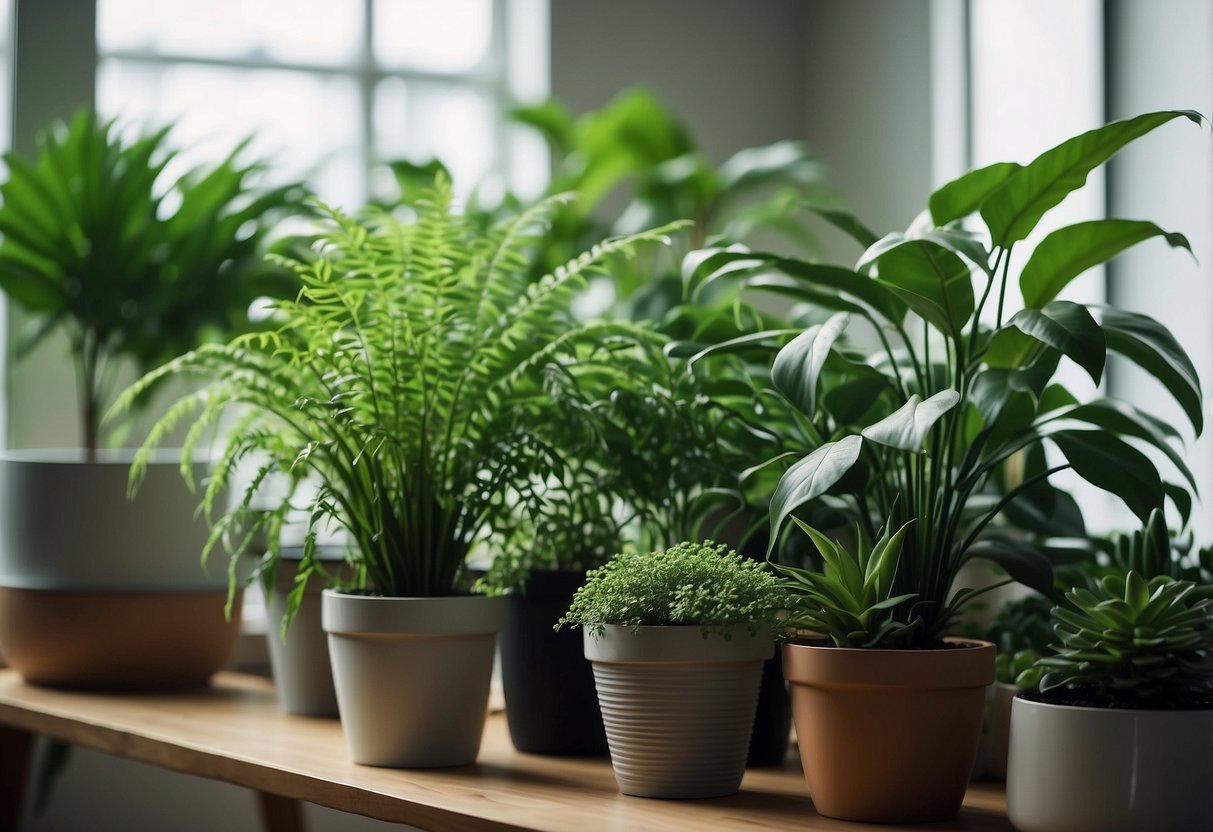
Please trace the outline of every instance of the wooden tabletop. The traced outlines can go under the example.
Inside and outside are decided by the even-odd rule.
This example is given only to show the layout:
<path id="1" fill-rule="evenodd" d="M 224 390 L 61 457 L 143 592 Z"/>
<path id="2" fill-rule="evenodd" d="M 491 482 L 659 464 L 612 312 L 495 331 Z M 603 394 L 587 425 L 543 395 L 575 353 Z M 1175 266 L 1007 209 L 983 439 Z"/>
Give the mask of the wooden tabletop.
<path id="1" fill-rule="evenodd" d="M 221 673 L 208 691 L 165 694 L 99 694 L 50 690 L 24 685 L 12 670 L 0 670 L 0 724 L 173 770 L 229 782 L 260 791 L 431 830 L 538 830 L 560 832 L 699 830 L 837 830 L 906 829 L 848 823 L 820 817 L 814 812 L 798 765 L 748 771 L 739 794 L 726 798 L 692 801 L 662 801 L 619 795 L 608 760 L 540 757 L 514 751 L 501 713 L 489 717 L 479 760 L 474 766 L 436 770 L 394 770 L 351 764 L 337 720 L 288 716 L 279 709 L 270 683 L 254 676 Z M 912 829 L 1008 830 L 1002 787 L 994 784 L 973 784 L 957 822 Z"/>

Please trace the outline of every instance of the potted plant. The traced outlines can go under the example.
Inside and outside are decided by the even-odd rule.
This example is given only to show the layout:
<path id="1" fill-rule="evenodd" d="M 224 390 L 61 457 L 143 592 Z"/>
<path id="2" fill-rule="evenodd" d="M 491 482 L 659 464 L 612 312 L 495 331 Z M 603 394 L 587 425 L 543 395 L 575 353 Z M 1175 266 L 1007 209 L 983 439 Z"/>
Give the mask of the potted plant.
<path id="1" fill-rule="evenodd" d="M 194 350 L 152 373 L 124 393 L 119 408 L 166 374 L 190 373 L 211 379 L 199 395 L 182 400 L 165 419 L 195 418 L 190 437 L 199 440 L 231 403 L 248 409 L 229 436 L 203 499 L 203 513 L 214 517 L 214 498 L 238 461 L 255 454 L 261 461 L 256 475 L 232 511 L 214 518 L 210 543 L 236 538 L 231 551 L 242 551 L 241 538 L 278 527 L 294 505 L 288 498 L 271 511 L 253 511 L 260 482 L 275 472 L 314 477 L 320 484 L 308 507 L 309 525 L 295 589 L 288 600 L 288 615 L 297 608 L 315 563 L 316 534 L 328 520 L 348 532 L 356 588 L 324 590 L 321 619 L 327 632 L 341 719 L 354 762 L 405 767 L 461 765 L 476 759 L 484 721 L 495 638 L 505 612 L 503 599 L 470 594 L 464 562 L 499 504 L 534 476 L 561 465 L 535 429 L 552 415 L 542 379 L 548 366 L 587 360 L 617 339 L 649 338 L 637 328 L 614 322 L 576 323 L 569 305 L 588 275 L 613 256 L 665 238 L 663 229 L 605 241 L 534 284 L 525 272 L 529 252 L 541 244 L 546 217 L 562 200 L 553 198 L 483 233 L 453 209 L 450 183 L 442 176 L 415 204 L 408 222 L 380 213 L 358 220 L 328 208 L 317 254 L 292 264 L 298 283 L 298 299 L 277 303 L 273 330 Z M 272 532 L 263 568 L 269 569 L 281 553 Z M 166 422 L 151 431 L 144 452 L 155 446 Z M 141 455 L 131 472 L 136 482 L 143 471 Z"/>
<path id="2" fill-rule="evenodd" d="M 1055 655 L 1040 659 L 1040 691 L 1020 694 L 1013 703 L 1007 784 L 1008 818 L 1023 832 L 1162 829 L 1207 829 L 1213 827 L 1213 802 L 1207 795 L 1213 773 L 1213 639 L 1212 592 L 1209 587 L 1163 575 L 1146 576 L 1132 569 L 1123 575 L 1107 575 L 1092 588 L 1076 587 L 1053 612 L 1058 640 Z"/>
<path id="3" fill-rule="evenodd" d="M 644 797 L 700 798 L 736 793 L 743 776 L 763 662 L 771 655 L 784 599 L 773 576 L 760 564 L 709 542 L 684 544 L 649 554 L 619 554 L 602 568 L 591 572 L 560 624 L 582 627 L 585 654 L 593 666 L 616 778 L 622 793 Z"/>
<path id="4" fill-rule="evenodd" d="M 878 238 L 853 218 L 842 225 L 867 247 L 855 270 L 760 254 L 723 250 L 699 254 L 687 269 L 692 292 L 724 277 L 746 276 L 746 285 L 788 295 L 835 313 L 778 348 L 770 373 L 781 402 L 798 414 L 805 445 L 800 453 L 777 455 L 754 470 L 786 466 L 771 501 L 772 551 L 792 516 L 818 503 L 858 525 L 859 540 L 874 540 L 881 525 L 907 530 L 890 597 L 902 598 L 887 614 L 896 625 L 868 647 L 886 651 L 892 667 L 906 662 L 924 668 L 981 654 L 990 665 L 983 672 L 957 670 L 964 678 L 993 677 L 993 651 L 952 648 L 943 640 L 958 610 L 987 588 L 953 587 L 960 566 L 978 556 L 997 562 L 1011 577 L 1047 593 L 1052 585 L 1050 562 L 1035 527 L 1047 525 L 1073 501 L 1048 482 L 1064 469 L 1116 495 L 1142 520 L 1169 499 L 1184 518 L 1192 508 L 1186 489 L 1165 481 L 1139 443 L 1165 454 L 1190 485 L 1192 476 L 1172 442 L 1177 431 L 1126 402 L 1104 397 L 1083 403 L 1053 379 L 1063 356 L 1100 381 L 1108 353 L 1118 353 L 1159 380 L 1181 406 L 1197 433 L 1202 428 L 1201 391 L 1191 361 L 1165 327 L 1140 314 L 1055 299 L 1073 278 L 1140 241 L 1156 238 L 1186 249 L 1186 239 L 1148 222 L 1111 219 L 1082 222 L 1051 232 L 1024 258 L 1018 281 L 1025 308 L 1008 315 L 1012 254 L 1047 212 L 1085 182 L 1088 173 L 1131 141 L 1177 118 L 1202 121 L 1196 113 L 1167 111 L 1110 124 L 1068 140 L 1025 165 L 1003 163 L 976 170 L 934 192 L 924 214 L 907 231 Z M 943 792 L 911 794 L 902 805 L 885 804 L 872 790 L 864 804 L 835 810 L 841 817 L 886 821 L 941 820 L 957 813 L 978 737 L 982 691 L 974 687 L 970 738 L 951 743 L 957 759 L 947 764 L 935 755 L 931 768 L 951 772 L 931 779 Z M 794 643 L 784 645 L 785 672 L 792 683 L 793 709 L 804 717 L 811 689 L 809 652 L 839 649 Z M 843 339 L 853 321 L 865 321 L 875 347 L 867 356 Z M 884 747 L 888 746 L 910 722 L 903 717 L 889 722 Z M 968 231 L 962 223 L 976 212 L 986 232 Z M 958 727 L 949 721 L 940 737 Z M 1060 456 L 1051 462 L 1046 445 Z"/>
<path id="5" fill-rule="evenodd" d="M 28 682 L 99 687 L 157 687 L 201 684 L 227 659 L 238 635 L 239 620 L 224 621 L 225 574 L 203 574 L 196 557 L 208 531 L 194 515 L 195 499 L 181 483 L 174 453 L 148 465 L 148 486 L 136 502 L 127 501 L 126 480 L 131 454 L 102 448 L 124 433 L 116 422 L 103 434 L 102 418 L 122 372 L 144 371 L 207 339 L 251 328 L 247 310 L 255 299 L 282 291 L 284 272 L 263 262 L 262 255 L 275 220 L 302 197 L 297 185 L 265 190 L 254 186 L 264 166 L 239 162 L 240 147 L 220 163 L 168 180 L 168 129 L 127 140 L 114 124 L 83 111 L 68 124 L 56 124 L 43 134 L 37 156 L 5 155 L 8 178 L 0 187 L 0 287 L 22 312 L 27 331 L 20 344 L 25 351 L 53 333 L 65 337 L 77 374 L 82 442 L 80 451 L 12 450 L 0 454 L 0 649 Z M 129 408 L 139 412 L 154 391 L 149 387 Z M 205 473 L 202 462 L 188 459 L 196 477 Z"/>

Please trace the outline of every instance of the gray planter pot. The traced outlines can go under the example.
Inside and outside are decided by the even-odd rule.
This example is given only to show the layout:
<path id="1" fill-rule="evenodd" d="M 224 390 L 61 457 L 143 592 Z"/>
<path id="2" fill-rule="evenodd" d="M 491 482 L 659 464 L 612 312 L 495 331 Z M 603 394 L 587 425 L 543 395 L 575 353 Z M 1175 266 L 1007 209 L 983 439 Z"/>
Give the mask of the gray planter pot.
<path id="1" fill-rule="evenodd" d="M 351 758 L 361 764 L 407 768 L 445 767 L 473 763 L 478 753 L 486 716 L 496 635 L 504 623 L 506 599 L 477 596 L 437 598 L 395 598 L 322 591 L 322 622 L 328 641 L 339 710 Z"/>
<path id="2" fill-rule="evenodd" d="M 663 798 L 706 798 L 736 793 L 743 778 L 764 661 L 774 653 L 772 638 L 752 636 L 746 627 L 734 628 L 728 640 L 714 634 L 705 639 L 699 626 L 642 627 L 637 632 L 628 627 L 608 626 L 600 638 L 585 629 L 583 639 L 585 656 L 591 661 L 616 778 L 623 794 Z"/>
<path id="3" fill-rule="evenodd" d="M 285 712 L 303 716 L 332 717 L 338 715 L 338 705 L 332 675 L 327 639 L 321 624 L 321 583 L 317 580 L 310 581 L 303 601 L 284 639 L 280 624 L 286 611 L 286 598 L 293 586 L 299 561 L 283 559 L 279 562 L 275 586 L 264 594 L 268 622 L 266 636 L 273 676 L 280 705 Z"/>
<path id="4" fill-rule="evenodd" d="M 1002 781 L 1006 779 L 1010 724 L 1012 703 L 1020 688 L 1011 684 L 996 682 L 987 688 L 985 710 L 982 728 L 982 734 L 973 773 L 973 779 L 980 779 Z"/>
<path id="5" fill-rule="evenodd" d="M 1130 832 L 1134 830 L 1213 830 L 1213 710 L 1169 711 L 1105 709 L 1046 704 L 1017 697 L 1013 702 L 1007 780 L 1008 817 L 1020 832 Z"/>
<path id="6" fill-rule="evenodd" d="M 47 685 L 93 688 L 151 689 L 202 685 L 232 655 L 239 632 L 239 617 L 224 619 L 227 581 L 226 562 L 215 562 L 205 572 L 198 560 L 207 537 L 206 523 L 195 514 L 199 497 L 182 482 L 175 453 L 157 455 L 135 500 L 127 498 L 127 479 L 132 453 L 106 453 L 98 462 L 84 463 L 78 450 L 0 452 L 0 648 L 26 681 Z M 207 466 L 199 462 L 194 473 L 201 479 Z"/>

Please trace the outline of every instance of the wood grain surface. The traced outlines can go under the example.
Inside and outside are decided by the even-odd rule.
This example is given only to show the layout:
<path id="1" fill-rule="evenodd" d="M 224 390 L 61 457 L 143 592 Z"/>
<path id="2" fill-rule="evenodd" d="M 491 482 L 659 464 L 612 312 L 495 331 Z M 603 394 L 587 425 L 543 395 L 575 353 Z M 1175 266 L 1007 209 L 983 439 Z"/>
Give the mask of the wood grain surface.
<path id="1" fill-rule="evenodd" d="M 338 721 L 294 716 L 279 711 L 270 683 L 257 677 L 226 673 L 216 676 L 211 689 L 189 693 L 131 694 L 82 693 L 27 687 L 12 670 L 0 670 L 0 724 L 176 771 L 221 780 L 285 798 L 297 799 L 437 832 L 481 830 L 542 830 L 546 832 L 622 832 L 682 830 L 838 830 L 905 829 L 849 823 L 820 817 L 813 811 L 798 764 L 748 771 L 739 795 L 702 801 L 661 801 L 619 795 L 608 760 L 539 757 L 514 751 L 502 714 L 491 714 L 476 765 L 440 770 L 397 770 L 358 766 L 349 761 Z M 956 823 L 917 826 L 913 829 L 1009 830 L 1002 787 L 994 784 L 974 784 Z M 929 750 L 924 750 L 924 765 L 929 765 Z"/>

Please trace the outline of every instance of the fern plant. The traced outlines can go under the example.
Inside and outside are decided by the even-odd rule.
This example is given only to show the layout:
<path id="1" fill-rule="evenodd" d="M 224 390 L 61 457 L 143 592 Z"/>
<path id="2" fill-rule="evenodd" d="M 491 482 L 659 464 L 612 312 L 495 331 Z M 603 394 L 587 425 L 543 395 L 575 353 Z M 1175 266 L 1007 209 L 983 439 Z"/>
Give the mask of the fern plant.
<path id="1" fill-rule="evenodd" d="M 277 329 L 236 338 L 226 345 L 204 345 L 144 377 L 122 395 L 117 408 L 127 407 L 145 387 L 167 375 L 187 373 L 210 379 L 199 395 L 180 399 L 150 433 L 131 470 L 132 487 L 137 486 L 149 453 L 176 423 L 194 418 L 182 456 L 186 460 L 226 410 L 246 406 L 228 437 L 202 497 L 203 508 L 214 524 L 204 557 L 221 541 L 236 554 L 253 535 L 265 533 L 272 546 L 261 568 L 275 564 L 277 532 L 291 506 L 289 499 L 269 512 L 252 510 L 260 485 L 275 471 L 298 479 L 312 472 L 321 484 L 305 508 L 311 516 L 296 587 L 288 601 L 288 618 L 298 606 L 306 579 L 319 568 L 313 559 L 317 526 L 330 519 L 349 530 L 358 586 L 391 596 L 443 596 L 458 591 L 464 560 L 498 504 L 521 483 L 560 472 L 562 460 L 538 430 L 551 415 L 551 401 L 543 389 L 543 372 L 549 365 L 574 364 L 583 369 L 608 359 L 617 342 L 651 338 L 640 328 L 613 322 L 576 323 L 569 304 L 590 275 L 642 243 L 663 242 L 666 228 L 606 240 L 534 284 L 526 271 L 551 214 L 566 198 L 554 197 L 483 234 L 453 208 L 450 182 L 441 178 L 414 204 L 415 218 L 406 222 L 381 214 L 355 219 L 327 207 L 316 256 L 289 264 L 299 283 L 297 298 L 276 304 Z M 232 510 L 216 518 L 216 503 L 238 464 L 257 458 L 257 472 Z"/>

